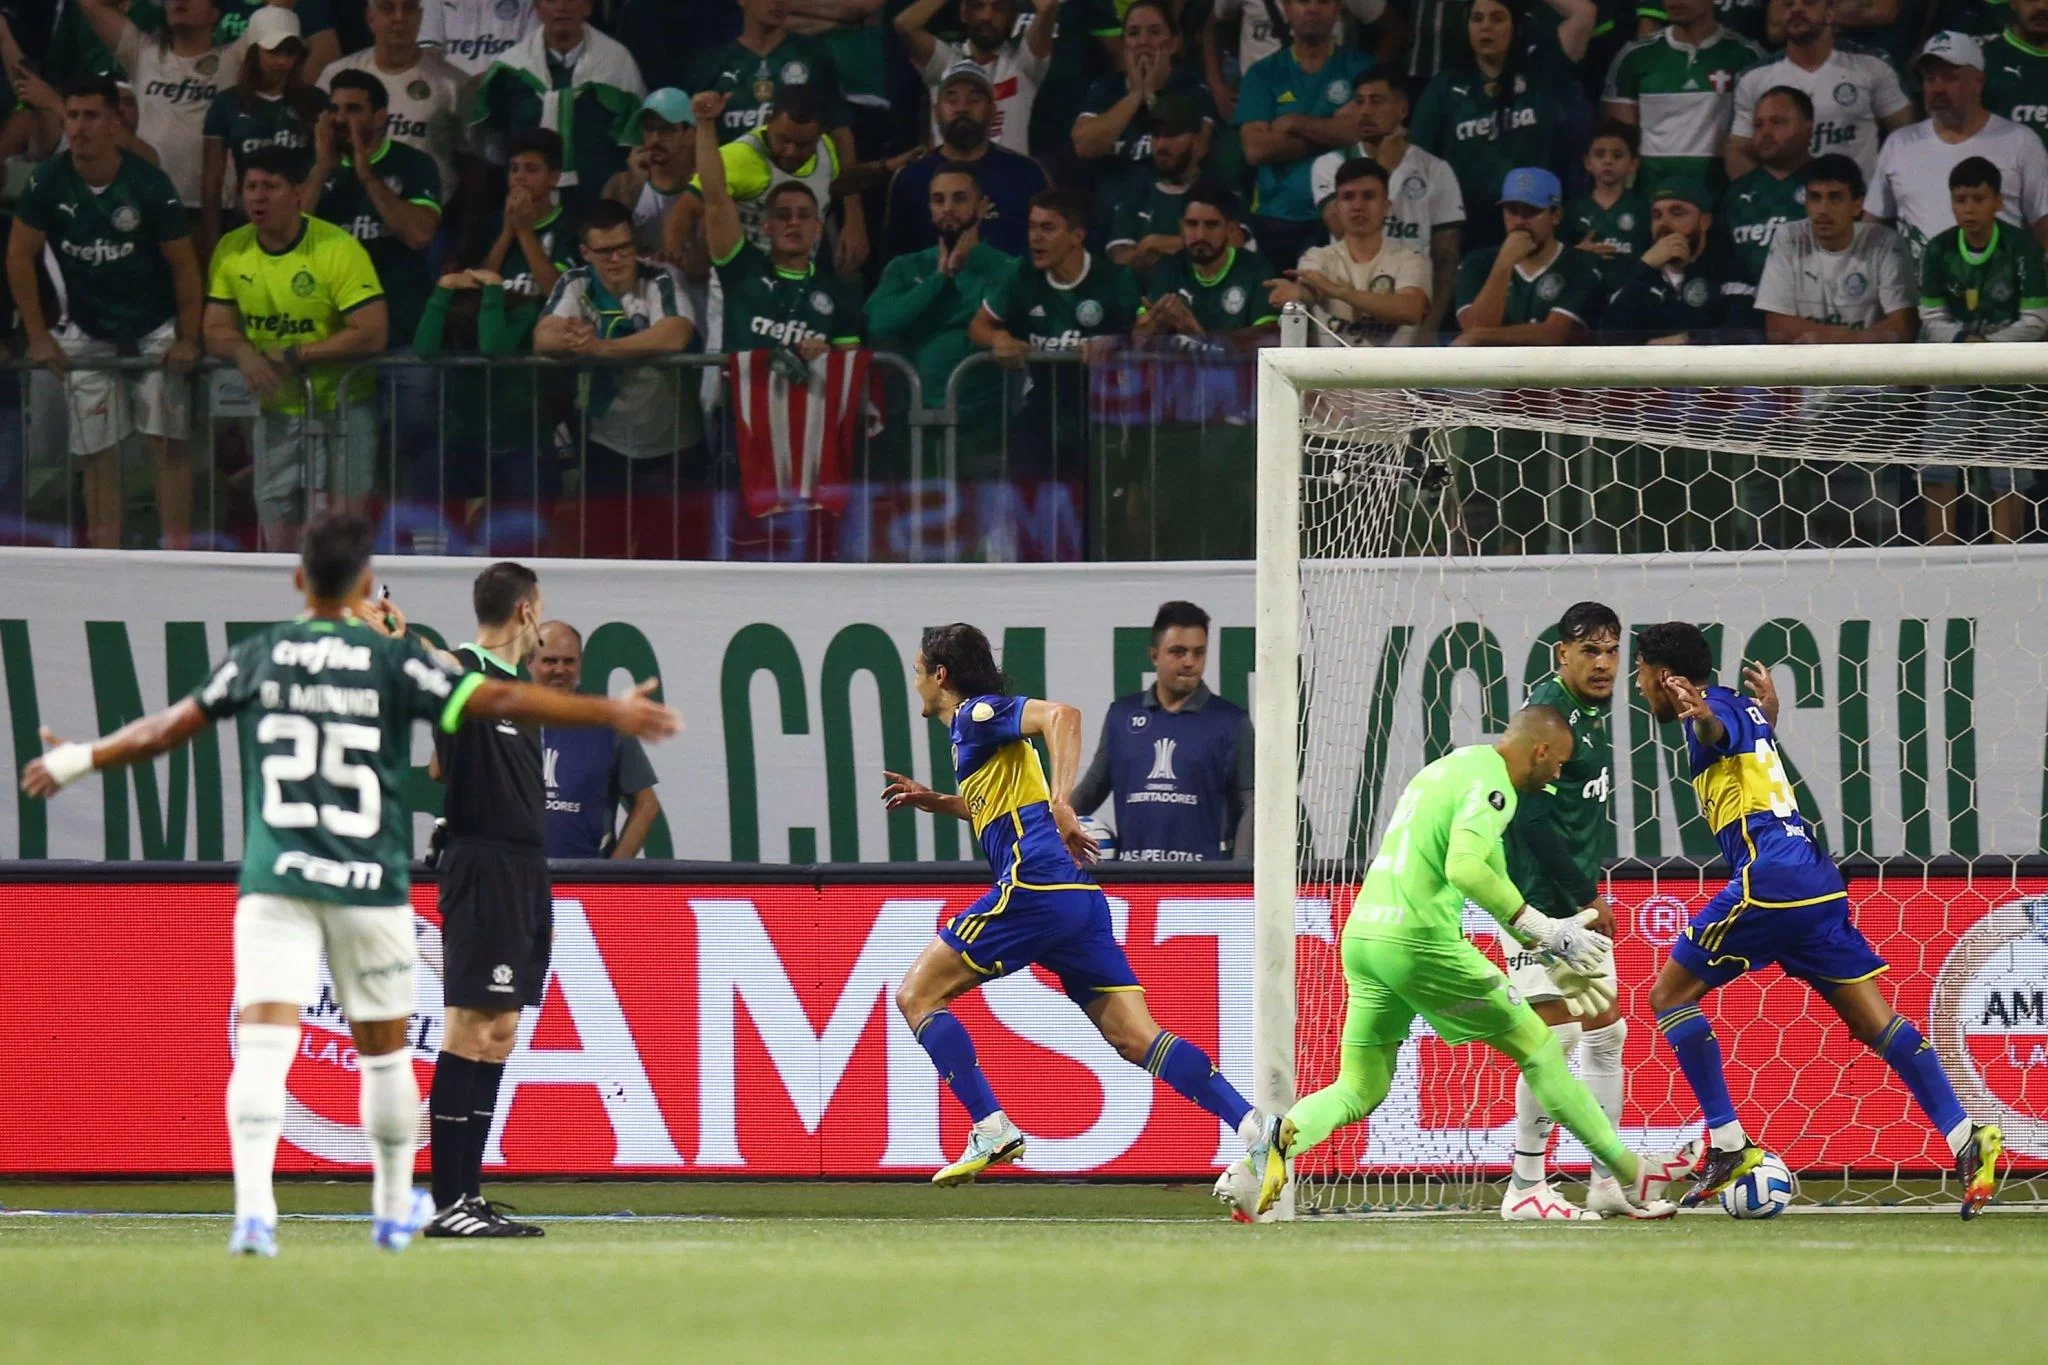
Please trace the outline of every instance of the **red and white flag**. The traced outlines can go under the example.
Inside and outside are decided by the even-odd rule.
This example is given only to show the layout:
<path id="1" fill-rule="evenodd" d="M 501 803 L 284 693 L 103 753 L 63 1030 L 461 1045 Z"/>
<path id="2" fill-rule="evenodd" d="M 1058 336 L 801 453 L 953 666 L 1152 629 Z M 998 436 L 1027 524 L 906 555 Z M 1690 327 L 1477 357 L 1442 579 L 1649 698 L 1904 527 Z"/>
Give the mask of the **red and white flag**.
<path id="1" fill-rule="evenodd" d="M 792 382 L 774 368 L 770 349 L 741 350 L 730 357 L 728 378 L 737 431 L 742 490 L 749 515 L 759 517 L 798 507 L 816 507 L 839 514 L 847 505 L 853 460 L 858 440 L 870 358 L 867 350 L 834 348 L 809 363 L 809 382 Z"/>

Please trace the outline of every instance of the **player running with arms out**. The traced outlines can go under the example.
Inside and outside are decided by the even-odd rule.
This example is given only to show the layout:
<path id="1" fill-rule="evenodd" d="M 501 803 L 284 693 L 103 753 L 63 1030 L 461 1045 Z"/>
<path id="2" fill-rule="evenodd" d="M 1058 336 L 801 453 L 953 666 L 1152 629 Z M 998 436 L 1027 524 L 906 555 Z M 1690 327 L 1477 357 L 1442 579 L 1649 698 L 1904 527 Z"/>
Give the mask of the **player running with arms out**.
<path id="1" fill-rule="evenodd" d="M 1462 913 L 1469 898 L 1540 955 L 1555 989 L 1585 1016 L 1598 1017 L 1614 1003 L 1607 965 L 1612 941 L 1592 928 L 1594 909 L 1555 919 L 1530 906 L 1507 874 L 1503 841 L 1522 794 L 1555 782 L 1574 749 L 1571 724 L 1555 707 L 1535 704 L 1517 713 L 1499 742 L 1459 748 L 1421 770 L 1396 803 L 1342 935 L 1341 954 L 1348 996 L 1336 1082 L 1296 1103 L 1283 1120 L 1262 1171 L 1259 1212 L 1270 1210 L 1286 1188 L 1293 1162 L 1342 1127 L 1366 1119 L 1388 1096 L 1398 1051 L 1419 1013 L 1447 1044 L 1482 1042 L 1515 1062 L 1542 1107 L 1578 1137 L 1612 1174 L 1636 1216 L 1668 1217 L 1676 1209 L 1655 1197 L 1668 1182 L 1663 1164 L 1627 1151 L 1594 1096 L 1572 1075 L 1558 1041 L 1499 969 L 1463 936 Z"/>
<path id="2" fill-rule="evenodd" d="M 1011 695 L 983 632 L 958 622 L 925 632 L 913 671 L 924 715 L 949 725 L 959 796 L 936 792 L 904 775 L 886 773 L 885 805 L 953 815 L 969 822 L 997 878 L 994 886 L 962 914 L 949 919 L 908 970 L 894 998 L 906 1021 L 974 1123 L 963 1155 L 932 1178 L 939 1186 L 967 1183 L 991 1166 L 1018 1161 L 1025 1153 L 1025 1137 L 1005 1114 L 979 1066 L 972 1039 L 947 1008 L 951 1001 L 989 981 L 1036 964 L 1048 969 L 1116 1051 L 1237 1131 L 1255 1160 L 1262 1160 L 1276 1123 L 1250 1106 L 1195 1045 L 1156 1025 L 1114 929 L 1106 896 L 1082 869 L 1096 854 L 1069 802 L 1081 762 L 1081 713 L 1072 705 Z M 1051 786 L 1029 739 L 1042 737 L 1051 762 Z"/>
<path id="3" fill-rule="evenodd" d="M 1701 1105 L 1710 1147 L 1683 1202 L 1688 1208 L 1709 1199 L 1758 1165 L 1764 1154 L 1737 1120 L 1724 1073 L 1720 1046 L 1699 1002 L 1713 989 L 1772 962 L 1818 991 L 1859 1040 L 1874 1049 L 1894 1069 L 1954 1155 L 1965 1220 L 1974 1216 L 1994 1194 L 2003 1134 L 1995 1125 L 1973 1123 L 1959 1101 L 1937 1054 L 1912 1022 L 1895 1012 L 1875 979 L 1889 968 L 1851 921 L 1845 879 L 1803 821 L 1776 745 L 1771 698 L 1751 700 L 1713 683 L 1713 652 L 1703 632 L 1691 623 L 1673 622 L 1645 627 L 1637 638 L 1637 687 L 1657 720 L 1682 722 L 1694 792 L 1734 876 L 1694 917 L 1675 944 L 1650 996 L 1656 1021 Z"/>
<path id="4" fill-rule="evenodd" d="M 360 1057 L 360 1119 L 372 1146 L 375 1244 L 402 1251 L 434 1212 L 430 1195 L 411 1186 L 421 1105 L 407 1034 L 414 1008 L 416 951 L 408 878 L 410 815 L 398 791 L 410 764 L 412 725 L 425 720 L 450 731 L 464 719 L 530 720 L 549 725 L 604 725 L 644 738 L 664 738 L 680 727 L 676 714 L 646 697 L 652 681 L 615 700 L 571 695 L 454 671 L 419 643 L 369 623 L 373 526 L 358 515 L 329 515 L 307 527 L 295 581 L 305 598 L 305 614 L 244 639 L 192 695 L 95 742 L 66 744 L 44 729 L 49 751 L 29 764 L 20 783 L 29 796 L 44 798 L 96 770 L 145 762 L 186 742 L 209 724 L 252 710 L 255 722 L 242 727 L 241 763 L 248 820 L 234 927 L 236 1047 L 226 1102 L 237 1208 L 230 1253 L 275 1256 L 277 1211 L 271 1176 L 285 1109 L 287 1074 L 299 1045 L 300 1010 L 319 1001 L 322 949 Z"/>

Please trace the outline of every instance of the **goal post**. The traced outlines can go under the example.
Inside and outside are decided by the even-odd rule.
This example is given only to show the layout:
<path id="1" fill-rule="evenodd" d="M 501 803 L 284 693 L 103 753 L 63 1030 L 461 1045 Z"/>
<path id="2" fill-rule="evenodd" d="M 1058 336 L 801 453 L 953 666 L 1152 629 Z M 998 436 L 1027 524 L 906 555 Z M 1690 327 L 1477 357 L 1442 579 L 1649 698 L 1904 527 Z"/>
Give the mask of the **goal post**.
<path id="1" fill-rule="evenodd" d="M 1255 859 L 1256 1102 L 1279 1108 L 1333 1077 L 1344 1002 L 1337 938 L 1388 807 L 1415 770 L 1450 747 L 1493 737 L 1547 664 L 1556 618 L 1569 603 L 1593 597 L 1617 607 L 1627 635 L 1650 620 L 1691 619 L 1709 630 L 1724 683 L 1752 656 L 1770 665 L 1785 703 L 1781 729 L 1801 804 L 1854 877 L 1859 923 L 1892 962 L 1896 1003 L 1936 1041 L 1972 1111 L 2020 1125 L 2033 1149 L 2013 1153 L 2028 1195 L 2048 1152 L 2048 1018 L 2033 1018 L 2048 982 L 2048 739 L 2048 545 L 1995 541 L 2016 514 L 2040 537 L 2022 497 L 2048 461 L 2048 346 L 2024 345 L 1264 349 L 1259 355 Z M 1744 1119 L 1801 1174 L 1807 1198 L 1905 1201 L 1938 1187 L 1944 1153 L 1895 1079 L 1801 987 L 1770 970 L 1720 993 L 1711 1006 Z M 1675 726 L 1659 725 L 1635 699 L 1627 637 L 1613 709 L 1616 892 L 1631 1091 L 1623 1137 L 1646 1149 L 1698 1130 L 1697 1109 L 1648 1025 L 1646 989 L 1672 935 L 1725 877 L 1685 782 Z M 1418 1024 L 1381 1113 L 1309 1158 L 1296 1196 L 1304 1210 L 1478 1206 L 1512 1155 L 1512 1073 L 1480 1049 L 1446 1049 Z M 1946 515 L 1973 543 L 1931 547 L 1921 526 Z M 1485 945 L 1496 926 L 1468 906 L 1467 932 Z M 1584 1152 L 1560 1133 L 1557 1163 L 1583 1169 Z"/>

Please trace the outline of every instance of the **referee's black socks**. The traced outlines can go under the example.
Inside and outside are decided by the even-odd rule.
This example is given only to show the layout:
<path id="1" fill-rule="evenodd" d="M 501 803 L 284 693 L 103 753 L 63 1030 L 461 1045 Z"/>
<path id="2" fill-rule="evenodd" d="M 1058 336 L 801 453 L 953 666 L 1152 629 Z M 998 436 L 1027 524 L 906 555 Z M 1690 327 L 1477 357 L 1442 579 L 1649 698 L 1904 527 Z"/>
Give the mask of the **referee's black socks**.
<path id="1" fill-rule="evenodd" d="M 482 1098 L 482 1072 L 489 1068 L 497 1074 L 490 1080 L 491 1104 L 495 1102 L 497 1082 L 504 1068 L 466 1059 L 445 1050 L 438 1055 L 429 1098 L 432 1189 L 436 1209 L 446 1209 L 474 1188 L 490 1120 L 487 1112 L 483 1122 L 484 1138 L 473 1138 L 473 1116 Z"/>
<path id="2" fill-rule="evenodd" d="M 472 1108 L 468 1134 L 470 1145 L 465 1177 L 465 1192 L 480 1197 L 481 1169 L 494 1121 L 496 1105 L 505 1069 L 505 1062 L 468 1062 L 473 1071 L 471 1098 Z"/>

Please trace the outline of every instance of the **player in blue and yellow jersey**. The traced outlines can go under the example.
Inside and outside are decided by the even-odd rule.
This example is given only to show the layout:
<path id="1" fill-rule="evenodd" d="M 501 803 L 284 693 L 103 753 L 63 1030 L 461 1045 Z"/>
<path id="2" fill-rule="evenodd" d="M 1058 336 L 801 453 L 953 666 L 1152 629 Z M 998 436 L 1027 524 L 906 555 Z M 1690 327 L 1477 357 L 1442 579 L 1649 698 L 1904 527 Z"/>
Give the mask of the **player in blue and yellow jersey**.
<path id="1" fill-rule="evenodd" d="M 1006 1116 L 979 1066 L 972 1040 L 946 1006 L 971 989 L 1034 964 L 1046 967 L 1117 1052 L 1238 1131 L 1259 1170 L 1276 1124 L 1247 1103 L 1199 1047 L 1157 1026 L 1114 930 L 1106 897 L 1084 870 L 1096 851 L 1068 801 L 1080 768 L 1081 714 L 1072 705 L 1010 695 L 983 632 L 958 622 L 925 632 L 913 673 L 925 716 L 949 725 L 958 796 L 937 792 L 903 775 L 888 772 L 884 804 L 952 815 L 968 820 L 995 875 L 995 885 L 964 912 L 948 920 L 908 971 L 895 996 L 904 1018 L 974 1123 L 963 1155 L 932 1178 L 939 1186 L 971 1182 L 986 1168 L 1019 1160 L 1026 1138 Z M 1029 739 L 1042 737 L 1052 766 L 1050 784 Z"/>
<path id="2" fill-rule="evenodd" d="M 1888 966 L 1852 922 L 1844 876 L 1802 818 L 1776 744 L 1774 694 L 1751 699 L 1711 682 L 1714 656 L 1703 632 L 1692 624 L 1676 622 L 1648 626 L 1638 635 L 1637 687 L 1657 720 L 1682 722 L 1691 778 L 1702 813 L 1734 875 L 1690 921 L 1651 991 L 1657 1023 L 1702 1107 L 1710 1146 L 1683 1204 L 1696 1206 L 1756 1167 L 1764 1155 L 1735 1118 L 1717 1039 L 1699 1005 L 1710 990 L 1773 962 L 1820 993 L 1858 1039 L 1877 1051 L 1899 1076 L 1954 1154 L 1965 1220 L 1974 1216 L 1993 1195 L 2003 1135 L 1995 1125 L 1972 1123 L 1934 1051 L 1913 1023 L 1895 1012 L 1877 980 Z"/>

